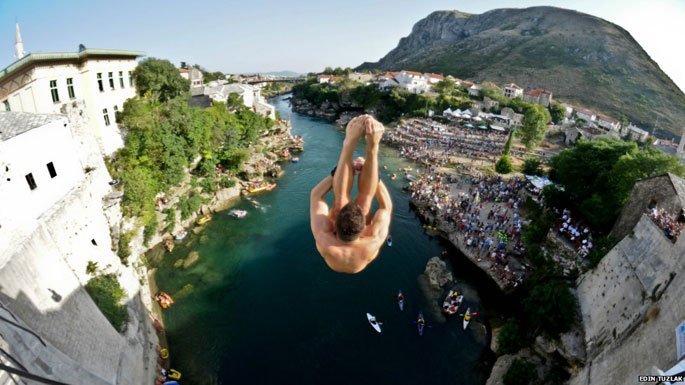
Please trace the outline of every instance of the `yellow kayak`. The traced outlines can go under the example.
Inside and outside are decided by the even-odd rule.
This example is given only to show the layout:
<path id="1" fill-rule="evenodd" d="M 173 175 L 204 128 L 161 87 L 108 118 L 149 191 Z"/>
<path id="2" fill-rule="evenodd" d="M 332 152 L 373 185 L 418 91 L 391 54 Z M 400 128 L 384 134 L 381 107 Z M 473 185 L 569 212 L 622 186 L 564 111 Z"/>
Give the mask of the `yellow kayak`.
<path id="1" fill-rule="evenodd" d="M 212 219 L 211 215 L 208 214 L 198 220 L 197 223 L 199 225 L 203 225 L 208 222 Z"/>

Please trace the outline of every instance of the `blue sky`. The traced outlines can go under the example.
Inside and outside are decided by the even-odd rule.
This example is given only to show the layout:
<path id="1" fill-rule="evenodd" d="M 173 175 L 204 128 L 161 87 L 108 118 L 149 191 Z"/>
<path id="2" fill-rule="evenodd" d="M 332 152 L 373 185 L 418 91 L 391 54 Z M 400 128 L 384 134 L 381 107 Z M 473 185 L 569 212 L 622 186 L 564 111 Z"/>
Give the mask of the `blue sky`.
<path id="1" fill-rule="evenodd" d="M 336 2 L 316 0 L 266 1 L 206 0 L 202 2 L 148 0 L 94 1 L 72 0 L 0 0 L 0 69 L 14 61 L 14 21 L 19 20 L 26 52 L 75 51 L 80 42 L 88 47 L 143 50 L 150 56 L 166 58 L 178 64 L 182 60 L 225 72 L 244 72 L 286 70 L 304 72 L 321 70 L 326 66 L 355 66 L 365 61 L 375 61 L 397 45 L 400 38 L 409 34 L 414 23 L 435 10 L 455 9 L 471 13 L 481 13 L 494 8 L 550 5 L 573 9 L 598 16 L 620 25 L 629 31 L 650 55 L 681 89 L 685 89 L 685 52 L 680 37 L 685 36 L 685 0 L 471 0 L 465 1 L 417 0 L 352 0 Z"/>

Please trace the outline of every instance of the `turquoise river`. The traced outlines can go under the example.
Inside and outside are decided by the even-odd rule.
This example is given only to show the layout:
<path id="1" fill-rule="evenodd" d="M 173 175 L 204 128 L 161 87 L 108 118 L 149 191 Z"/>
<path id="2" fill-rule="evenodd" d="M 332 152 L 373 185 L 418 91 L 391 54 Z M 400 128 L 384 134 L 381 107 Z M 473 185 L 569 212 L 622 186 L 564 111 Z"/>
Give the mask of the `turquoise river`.
<path id="1" fill-rule="evenodd" d="M 386 170 L 381 177 L 389 185 L 395 207 L 391 228 L 394 245 L 382 249 L 377 260 L 361 273 L 353 275 L 335 273 L 328 268 L 317 252 L 308 222 L 309 190 L 328 173 L 337 160 L 344 134 L 331 124 L 291 112 L 287 98 L 279 97 L 272 100 L 282 115 L 291 119 L 293 134 L 304 136 L 305 150 L 300 156 L 301 162 L 284 165 L 285 173 L 275 190 L 255 197 L 263 206 L 262 210 L 253 207 L 245 200 L 235 206 L 248 211 L 246 218 L 236 219 L 223 212 L 216 213 L 203 232 L 191 236 L 155 262 L 157 286 L 175 297 L 175 304 L 164 313 L 172 367 L 182 372 L 181 384 L 437 384 L 483 384 L 487 375 L 489 358 L 485 328 L 478 322 L 473 322 L 465 332 L 461 318 L 455 317 L 443 322 L 427 312 L 426 317 L 431 327 L 420 337 L 413 322 L 419 312 L 431 307 L 420 289 L 418 278 L 422 273 L 429 258 L 449 249 L 458 288 L 465 293 L 467 305 L 479 310 L 481 321 L 488 313 L 487 289 L 480 289 L 486 279 L 458 256 L 458 252 L 439 240 L 426 235 L 420 221 L 409 208 L 409 194 L 401 190 L 405 181 L 391 181 Z M 393 170 L 407 165 L 394 149 L 383 147 L 380 162 Z M 199 262 L 188 269 L 174 268 L 174 262 L 192 251 L 200 252 Z M 366 321 L 366 312 L 374 314 L 383 324 L 383 333 L 377 334 Z M 395 297 L 400 288 L 408 300 L 404 312 L 399 311 Z"/>

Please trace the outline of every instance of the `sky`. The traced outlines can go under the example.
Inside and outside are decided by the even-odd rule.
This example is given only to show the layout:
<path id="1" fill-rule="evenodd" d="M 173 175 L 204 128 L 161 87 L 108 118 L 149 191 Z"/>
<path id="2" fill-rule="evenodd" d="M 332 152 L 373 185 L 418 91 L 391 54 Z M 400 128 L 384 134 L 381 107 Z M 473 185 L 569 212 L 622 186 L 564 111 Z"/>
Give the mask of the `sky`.
<path id="1" fill-rule="evenodd" d="M 685 89 L 685 51 L 682 39 L 685 35 L 685 0 L 465 0 L 457 1 L 435 0 L 349 0 L 345 1 L 303 0 L 276 1 L 256 0 L 206 0 L 202 2 L 167 0 L 122 0 L 118 1 L 52 0 L 0 0 L 0 69 L 14 62 L 14 23 L 19 22 L 26 52 L 76 51 L 81 42 L 85 47 L 142 50 L 149 56 L 169 59 L 178 65 L 182 61 L 201 65 L 210 70 L 231 73 L 242 73 L 290 70 L 301 72 L 319 71 L 328 66 L 354 67 L 365 61 L 376 61 L 397 45 L 399 39 L 409 34 L 413 25 L 433 11 L 454 9 L 469 13 L 482 13 L 492 9 L 548 5 L 571 9 L 601 17 L 625 28 L 681 89 Z"/>

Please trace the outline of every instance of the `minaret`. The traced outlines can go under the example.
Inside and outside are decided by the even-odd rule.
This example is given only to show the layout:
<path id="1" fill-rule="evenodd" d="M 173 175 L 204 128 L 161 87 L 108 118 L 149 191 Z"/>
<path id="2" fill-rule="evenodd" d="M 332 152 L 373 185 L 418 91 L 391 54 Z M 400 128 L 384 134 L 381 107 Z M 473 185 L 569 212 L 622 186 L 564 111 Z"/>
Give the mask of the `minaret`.
<path id="1" fill-rule="evenodd" d="M 685 128 L 681 137 L 681 139 L 677 149 L 677 155 L 680 157 L 684 157 L 685 155 L 684 151 L 685 145 Z"/>
<path id="2" fill-rule="evenodd" d="M 15 56 L 17 60 L 21 59 L 24 55 L 25 54 L 22 40 L 18 23 L 16 23 L 15 42 Z"/>

